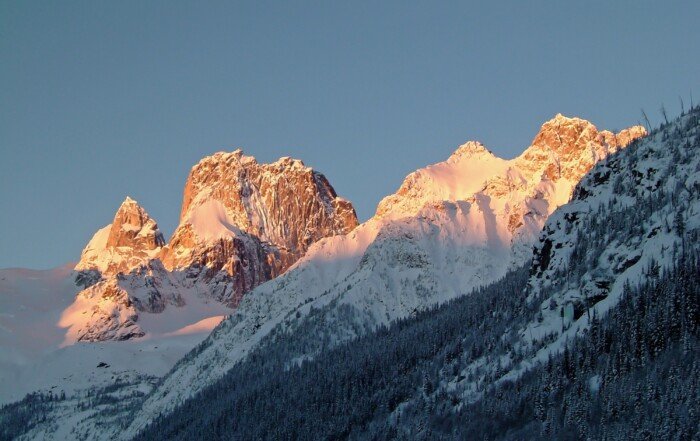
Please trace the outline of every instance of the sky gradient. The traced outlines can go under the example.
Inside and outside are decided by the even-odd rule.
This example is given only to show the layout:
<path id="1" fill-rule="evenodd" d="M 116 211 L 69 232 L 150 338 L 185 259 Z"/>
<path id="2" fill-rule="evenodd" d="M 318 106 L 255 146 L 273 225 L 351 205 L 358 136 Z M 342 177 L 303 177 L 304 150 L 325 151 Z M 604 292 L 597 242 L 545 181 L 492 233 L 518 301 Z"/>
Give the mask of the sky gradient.
<path id="1" fill-rule="evenodd" d="M 397 189 L 407 172 L 446 159 L 459 144 L 472 139 L 481 141 L 498 156 L 514 157 L 529 144 L 542 123 L 557 113 L 589 119 L 600 128 L 619 129 L 640 122 L 642 107 L 656 124 L 662 102 L 673 116 L 680 111 L 679 94 L 689 104 L 691 90 L 700 102 L 700 25 L 700 2 L 504 2 L 486 6 L 457 2 L 236 2 L 122 1 L 0 2 L 0 197 L 4 206 L 0 218 L 0 267 L 47 268 L 78 260 L 80 252 L 95 231 L 108 223 L 127 194 L 140 202 L 169 237 L 177 223 L 185 179 L 191 167 L 206 154 L 240 147 L 263 163 L 292 155 L 325 174 L 340 195 L 352 200 L 362 221 L 371 216 L 379 200 Z"/>

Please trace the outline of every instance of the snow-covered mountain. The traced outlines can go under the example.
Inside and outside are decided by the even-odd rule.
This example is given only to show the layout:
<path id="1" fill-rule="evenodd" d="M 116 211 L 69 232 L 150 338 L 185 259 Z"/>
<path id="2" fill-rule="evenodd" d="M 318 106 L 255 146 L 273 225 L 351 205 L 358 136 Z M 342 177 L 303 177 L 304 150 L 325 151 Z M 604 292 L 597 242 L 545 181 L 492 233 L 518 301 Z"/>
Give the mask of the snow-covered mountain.
<path id="1" fill-rule="evenodd" d="M 217 379 L 272 333 L 303 331 L 332 345 L 437 303 L 450 299 L 501 278 L 508 270 L 525 262 L 545 220 L 559 206 L 568 201 L 578 180 L 598 161 L 645 134 L 644 128 L 634 127 L 616 134 L 599 130 L 585 120 L 558 115 L 544 124 L 530 146 L 517 158 L 510 160 L 499 159 L 477 142 L 465 143 L 446 161 L 421 169 L 409 175 L 396 193 L 381 201 L 374 217 L 347 234 L 335 236 L 319 241 L 285 274 L 255 289 L 244 297 L 235 313 L 218 327 L 206 341 L 174 368 L 140 408 L 127 434 L 133 434 L 157 414 L 165 412 Z M 312 344 L 299 352 L 298 357 L 312 357 L 320 346 Z"/>
<path id="2" fill-rule="evenodd" d="M 326 236 L 348 232 L 358 224 L 352 204 L 337 195 L 325 177 L 297 160 L 283 158 L 271 164 L 260 164 L 239 150 L 232 153 L 216 153 L 193 167 L 185 187 L 181 224 L 167 245 L 155 220 L 134 200 L 127 197 L 118 209 L 111 223 L 98 231 L 85 247 L 77 264 L 51 271 L 1 270 L 0 279 L 0 402 L 14 401 L 35 390 L 61 390 L 67 393 L 110 385 L 120 379 L 148 382 L 156 376 L 162 376 L 183 355 L 198 343 L 227 315 L 231 314 L 245 292 L 279 274 L 303 254 L 312 242 Z"/>
<path id="3" fill-rule="evenodd" d="M 598 163 L 576 187 L 572 201 L 556 210 L 548 219 L 535 246 L 529 279 L 523 291 L 523 303 L 497 312 L 511 318 L 504 332 L 489 337 L 498 344 L 482 355 L 458 361 L 458 368 L 441 367 L 439 384 L 432 397 L 442 396 L 444 402 L 476 403 L 474 407 L 460 410 L 474 418 L 475 408 L 497 413 L 499 406 L 492 402 L 495 395 L 504 397 L 503 402 L 520 403 L 524 395 L 512 390 L 535 384 L 534 394 L 540 402 L 527 402 L 524 407 L 544 409 L 544 414 L 535 413 L 533 419 L 543 423 L 543 437 L 549 438 L 555 428 L 566 427 L 572 434 L 602 429 L 612 439 L 629 439 L 631 433 L 656 439 L 691 438 L 697 435 L 697 377 L 688 379 L 691 390 L 679 391 L 684 386 L 675 378 L 684 362 L 688 372 L 697 372 L 698 338 L 680 334 L 681 327 L 697 336 L 698 302 L 696 286 L 688 287 L 697 276 L 700 247 L 700 107 L 694 108 L 622 151 Z M 592 395 L 602 407 L 597 415 L 571 397 L 578 396 L 583 403 Z M 567 379 L 552 365 L 576 365 Z M 445 415 L 453 412 L 450 406 L 444 406 L 438 419 L 444 423 Z M 408 405 L 418 409 L 424 397 L 417 396 Z M 560 410 L 546 409 L 550 396 L 554 405 L 564 404 Z M 579 349 L 594 348 L 588 354 L 571 349 L 575 343 Z M 680 284 L 673 280 L 672 274 L 686 276 Z M 623 335 L 609 334 L 615 324 Z M 553 414 L 567 416 L 556 423 Z M 646 400 L 651 411 L 638 403 Z M 596 365 L 595 356 L 605 361 Z M 638 421 L 631 422 L 630 414 L 634 414 Z M 503 405 L 504 412 L 514 412 Z M 641 398 L 646 387 L 646 399 Z"/>
<path id="4" fill-rule="evenodd" d="M 64 345 L 79 341 L 123 340 L 141 337 L 151 330 L 143 327 L 144 314 L 161 314 L 167 307 L 188 308 L 191 323 L 207 318 L 204 314 L 192 314 L 193 305 L 214 301 L 223 305 L 217 315 L 230 314 L 245 293 L 256 286 L 282 273 L 303 254 L 312 243 L 324 237 L 346 233 L 358 224 L 352 204 L 337 196 L 325 177 L 297 160 L 285 158 L 271 164 L 261 164 L 237 150 L 231 153 L 219 153 L 203 159 L 192 168 L 185 186 L 180 223 L 167 245 L 156 223 L 138 203 L 129 197 L 121 204 L 111 224 L 99 230 L 85 248 L 75 270 L 80 272 L 77 280 L 84 288 L 70 307 L 65 310 L 58 325 L 68 328 Z M 212 308 L 203 308 L 208 314 Z"/>
<path id="5" fill-rule="evenodd" d="M 222 377 L 170 413 L 154 415 L 154 423 L 134 439 L 147 440 L 169 437 L 185 440 L 204 432 L 210 438 L 395 439 L 696 439 L 699 432 L 698 352 L 700 220 L 700 106 L 624 149 L 598 162 L 576 187 L 572 201 L 556 210 L 545 223 L 530 263 L 510 272 L 498 282 L 342 345 L 336 343 L 366 328 L 372 314 L 346 303 L 342 295 L 322 305 L 314 299 L 306 316 L 301 309 L 285 318 L 250 350 L 250 354 Z M 224 322 L 205 343 L 186 356 L 163 383 L 170 388 L 169 376 L 196 384 L 205 379 L 189 368 L 194 364 L 213 377 L 230 356 L 247 350 L 236 344 L 225 346 L 237 323 Z M 425 262 L 398 259 L 392 269 L 408 264 L 417 269 Z M 343 291 L 353 291 L 349 277 L 340 284 Z M 148 401 L 175 397 L 157 392 Z M 136 406 L 134 415 L 139 419 L 143 409 Z"/>

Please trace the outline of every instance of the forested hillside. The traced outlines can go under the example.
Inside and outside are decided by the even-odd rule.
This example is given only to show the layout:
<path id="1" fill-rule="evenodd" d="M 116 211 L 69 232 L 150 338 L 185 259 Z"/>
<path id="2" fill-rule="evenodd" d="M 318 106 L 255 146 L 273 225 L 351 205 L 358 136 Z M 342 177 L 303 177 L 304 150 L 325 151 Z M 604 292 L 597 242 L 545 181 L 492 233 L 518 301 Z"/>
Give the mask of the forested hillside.
<path id="1" fill-rule="evenodd" d="M 697 253 L 682 254 L 678 266 L 664 270 L 651 267 L 649 281 L 637 287 L 629 286 L 618 308 L 602 319 L 593 316 L 591 328 L 563 352 L 516 381 L 508 381 L 487 389 L 476 403 L 464 403 L 458 394 L 435 393 L 438 383 L 452 377 L 458 382 L 462 366 L 490 352 L 499 353 L 509 342 L 496 338 L 530 312 L 523 305 L 524 270 L 512 273 L 495 285 L 404 321 L 330 351 L 313 360 L 274 375 L 279 366 L 271 354 L 256 354 L 233 370 L 218 384 L 209 388 L 165 418 L 160 419 L 136 439 L 191 439 L 203 435 L 208 439 L 391 439 L 397 436 L 430 439 L 525 439 L 542 436 L 563 439 L 690 439 L 698 434 L 698 413 L 700 409 L 700 365 L 698 361 L 698 326 L 700 319 L 700 263 Z"/>
<path id="2" fill-rule="evenodd" d="M 618 440 L 625 439 L 689 440 L 700 437 L 700 370 L 698 330 L 700 319 L 700 263 L 697 252 L 681 255 L 678 265 L 659 274 L 657 266 L 648 269 L 649 281 L 637 287 L 628 286 L 618 307 L 603 319 L 593 317 L 588 332 L 580 336 L 560 354 L 515 381 L 507 381 L 487 390 L 477 402 L 461 405 L 456 397 L 421 396 L 402 412 L 401 419 L 390 424 L 380 421 L 365 434 L 370 438 L 390 438 L 397 432 L 407 436 L 412 433 L 421 433 L 425 439 L 533 439 L 537 438 Z"/>
<path id="3" fill-rule="evenodd" d="M 522 316 L 527 315 L 523 287 L 527 279 L 527 270 L 523 268 L 489 287 L 419 314 L 414 318 L 399 321 L 390 326 L 321 354 L 318 358 L 284 370 L 287 355 L 282 347 L 270 346 L 255 353 L 234 368 L 218 383 L 206 389 L 167 417 L 159 419 L 135 439 L 190 439 L 198 434 L 208 439 L 335 439 L 360 434 L 370 422 L 389 417 L 405 401 L 415 396 L 417 390 L 433 391 L 442 371 L 453 371 L 457 377 L 461 365 L 491 352 L 501 352 L 508 342 L 498 338 Z"/>

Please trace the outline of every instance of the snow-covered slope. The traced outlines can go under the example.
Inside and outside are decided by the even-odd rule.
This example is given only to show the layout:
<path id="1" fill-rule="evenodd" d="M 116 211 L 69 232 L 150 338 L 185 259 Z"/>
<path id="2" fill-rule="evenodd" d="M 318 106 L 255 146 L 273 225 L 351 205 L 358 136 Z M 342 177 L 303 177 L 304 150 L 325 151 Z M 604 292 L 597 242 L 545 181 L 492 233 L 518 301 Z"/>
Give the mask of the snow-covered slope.
<path id="1" fill-rule="evenodd" d="M 583 179 L 576 190 L 573 201 L 556 212 L 546 224 L 535 247 L 529 298 L 533 301 L 541 301 L 541 318 L 519 331 L 527 347 L 538 347 L 543 340 L 555 339 L 553 343 L 540 349 L 536 359 L 544 359 L 553 348 L 560 348 L 563 342 L 587 327 L 592 315 L 601 315 L 617 304 L 627 283 L 633 284 L 673 265 L 683 247 L 697 247 L 700 220 L 700 108 L 697 108 L 660 128 L 630 149 L 602 162 Z"/>
<path id="2" fill-rule="evenodd" d="M 64 339 L 64 331 L 56 326 L 63 310 L 72 303 L 76 290 L 72 277 L 73 273 L 71 264 L 52 270 L 0 269 L 0 349 L 0 388 L 8 385 L 8 372 L 14 371 L 18 366 L 23 366 L 34 360 L 36 355 L 51 347 L 58 347 Z"/>
<path id="3" fill-rule="evenodd" d="M 560 353 L 577 337 L 590 330 L 592 321 L 602 317 L 618 305 L 625 292 L 641 282 L 658 280 L 658 274 L 677 265 L 681 256 L 697 254 L 700 239 L 700 106 L 661 127 L 624 150 L 598 163 L 576 187 L 572 201 L 556 210 L 548 219 L 535 246 L 529 281 L 524 293 L 528 302 L 516 311 L 515 321 L 505 334 L 493 337 L 502 344 L 500 351 L 493 350 L 464 367 L 458 377 L 447 374 L 438 393 L 447 391 L 468 402 L 478 399 L 489 386 L 518 378 L 534 366 L 547 362 L 552 355 Z M 691 247 L 695 251 L 683 253 Z"/>
<path id="4" fill-rule="evenodd" d="M 302 329 L 307 318 L 319 321 L 316 335 L 337 342 L 428 306 L 454 297 L 499 279 L 510 268 L 525 262 L 545 220 L 560 205 L 568 201 L 577 182 L 596 162 L 645 133 L 643 128 L 635 127 L 615 135 L 609 132 L 599 132 L 590 122 L 558 115 L 543 125 L 530 147 L 520 156 L 509 161 L 498 158 L 478 143 L 471 142 L 462 146 L 446 161 L 417 171 L 408 176 L 398 191 L 381 202 L 374 217 L 347 234 L 330 237 L 312 245 L 305 256 L 283 275 L 257 288 L 244 297 L 235 313 L 221 324 L 204 343 L 175 367 L 135 414 L 136 419 L 126 434 L 133 434 L 155 415 L 169 410 L 198 390 L 216 380 L 277 327 Z M 352 324 L 338 322 L 342 311 Z"/>
<path id="5" fill-rule="evenodd" d="M 64 326 L 68 323 L 75 325 L 83 317 L 69 318 L 81 302 L 80 297 L 76 301 L 76 293 L 80 288 L 75 281 L 80 275 L 71 264 L 57 269 L 39 271 L 20 269 L 0 269 L 0 404 L 19 400 L 26 394 L 37 390 L 70 393 L 113 384 L 116 378 L 149 378 L 165 374 L 178 359 L 203 339 L 231 310 L 215 301 L 206 302 L 200 297 L 190 294 L 188 308 L 171 308 L 161 314 L 145 314 L 140 317 L 142 327 L 149 331 L 142 339 L 124 342 L 77 343 L 72 331 Z M 109 366 L 98 367 L 101 362 Z"/>

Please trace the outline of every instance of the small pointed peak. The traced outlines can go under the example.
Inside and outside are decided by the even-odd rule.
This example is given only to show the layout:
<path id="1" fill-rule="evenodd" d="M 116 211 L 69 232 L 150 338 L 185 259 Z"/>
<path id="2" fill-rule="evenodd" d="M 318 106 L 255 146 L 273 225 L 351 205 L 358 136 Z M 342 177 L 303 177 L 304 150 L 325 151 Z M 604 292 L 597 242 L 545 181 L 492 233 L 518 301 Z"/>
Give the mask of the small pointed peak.
<path id="1" fill-rule="evenodd" d="M 128 196 L 127 196 L 115 213 L 112 224 L 113 229 L 120 229 L 122 224 L 129 224 L 140 228 L 148 222 L 152 220 L 155 225 L 155 220 L 153 220 L 145 209 L 134 199 Z"/>
<path id="2" fill-rule="evenodd" d="M 120 216 L 120 214 L 125 213 L 137 212 L 144 211 L 137 201 L 129 196 L 127 196 L 120 205 L 117 210 L 115 214 L 115 218 Z"/>
<path id="3" fill-rule="evenodd" d="M 578 150 L 586 148 L 586 141 L 593 139 L 598 135 L 598 130 L 591 122 L 577 117 L 567 117 L 558 112 L 555 117 L 545 122 L 533 140 L 530 148 L 546 148 L 554 151 L 569 150 L 573 149 Z"/>
<path id="4" fill-rule="evenodd" d="M 256 158 L 250 155 L 246 155 L 242 148 L 238 148 L 231 153 L 222 152 L 224 160 L 231 161 L 236 161 L 242 164 L 256 164 L 257 162 Z"/>
<path id="5" fill-rule="evenodd" d="M 611 149 L 623 148 L 627 146 L 636 139 L 644 137 L 648 134 L 646 130 L 643 126 L 632 126 L 616 133 L 606 130 L 599 132 L 599 136 L 604 143 Z"/>
<path id="6" fill-rule="evenodd" d="M 128 196 L 124 200 L 120 205 L 115 216 L 119 216 L 120 213 L 127 212 L 145 212 L 139 203 L 134 199 Z"/>
<path id="7" fill-rule="evenodd" d="M 451 155 L 451 159 L 455 158 L 466 157 L 485 154 L 488 155 L 493 155 L 493 153 L 489 150 L 481 143 L 477 141 L 468 141 L 468 142 L 459 146 L 457 150 Z"/>
<path id="8" fill-rule="evenodd" d="M 166 244 L 157 224 L 140 205 L 137 201 L 127 196 L 118 208 L 111 223 L 97 232 L 83 251 L 80 262 L 76 265 L 75 270 L 82 270 L 97 269 L 104 274 L 115 274 L 119 272 L 127 272 L 154 257 L 156 252 Z"/>
<path id="9" fill-rule="evenodd" d="M 616 134 L 617 138 L 619 139 L 620 143 L 626 145 L 630 143 L 636 139 L 644 137 L 648 135 L 647 129 L 643 126 L 639 125 L 636 125 L 622 130 Z"/>
<path id="10" fill-rule="evenodd" d="M 231 156 L 239 156 L 239 157 L 244 155 L 244 153 L 243 149 L 239 147 L 232 151 L 231 152 L 222 150 L 216 152 L 209 157 Z"/>

